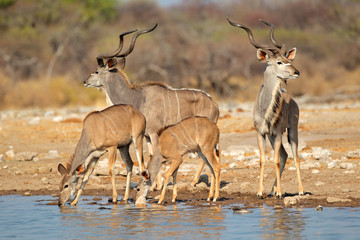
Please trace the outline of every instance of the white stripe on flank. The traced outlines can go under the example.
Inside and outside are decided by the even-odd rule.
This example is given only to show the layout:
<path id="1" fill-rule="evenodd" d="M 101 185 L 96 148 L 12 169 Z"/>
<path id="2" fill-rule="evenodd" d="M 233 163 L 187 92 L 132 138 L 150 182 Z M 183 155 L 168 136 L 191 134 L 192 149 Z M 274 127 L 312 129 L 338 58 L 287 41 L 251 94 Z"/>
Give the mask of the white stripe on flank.
<path id="1" fill-rule="evenodd" d="M 183 147 L 187 148 L 187 144 L 186 146 L 177 135 L 171 130 L 170 130 L 172 135 L 178 140 L 178 142 L 182 144 L 183 146 Z"/>
<path id="2" fill-rule="evenodd" d="M 194 144 L 195 144 L 194 139 L 192 139 L 191 135 L 189 133 L 183 123 L 178 124 L 180 125 L 183 130 L 182 129 L 182 134 L 187 141 L 189 145 Z M 185 136 L 185 132 L 186 134 L 188 136 Z"/>
<path id="3" fill-rule="evenodd" d="M 196 116 L 196 101 L 197 103 L 196 95 L 194 91 L 192 91 L 194 98 L 194 108 L 193 115 Z"/>
<path id="4" fill-rule="evenodd" d="M 182 121 L 181 120 L 180 107 L 180 105 L 178 95 L 176 90 L 175 93 L 177 102 L 178 110 L 178 122 Z"/>
<path id="5" fill-rule="evenodd" d="M 173 122 L 172 119 L 171 115 L 172 117 L 171 108 L 171 104 L 170 95 L 170 91 L 168 91 L 168 99 L 169 105 L 168 103 L 169 109 L 169 119 L 171 124 Z"/>
<path id="6" fill-rule="evenodd" d="M 165 98 L 166 99 L 163 91 L 163 106 L 164 120 L 163 125 L 166 125 L 166 113 L 167 115 L 166 106 L 166 102 Z"/>
<path id="7" fill-rule="evenodd" d="M 106 115 L 107 114 L 102 114 L 102 116 L 109 120 L 111 123 L 112 126 L 113 124 L 113 127 L 110 126 L 110 124 L 106 124 L 107 126 L 111 128 L 111 134 L 112 132 L 113 136 L 117 136 L 116 134 L 117 130 L 117 126 L 111 117 Z"/>

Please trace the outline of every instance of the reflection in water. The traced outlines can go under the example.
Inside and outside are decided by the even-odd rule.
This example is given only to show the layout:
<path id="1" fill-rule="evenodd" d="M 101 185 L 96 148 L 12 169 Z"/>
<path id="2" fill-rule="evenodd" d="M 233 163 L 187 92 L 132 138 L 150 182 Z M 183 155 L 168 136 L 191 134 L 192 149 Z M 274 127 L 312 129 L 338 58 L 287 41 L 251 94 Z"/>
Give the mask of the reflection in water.
<path id="1" fill-rule="evenodd" d="M 183 204 L 169 206 L 149 205 L 145 208 L 137 208 L 132 204 L 108 205 L 106 200 L 93 204 L 89 201 L 85 201 L 77 207 L 61 207 L 46 204 L 57 200 L 49 196 L 34 196 L 30 197 L 14 196 L 0 196 L 0 239 L 90 239 L 155 239 L 172 237 L 178 239 L 298 239 L 357 239 L 360 234 L 360 208 L 326 208 L 320 212 L 310 208 L 298 209 L 293 208 L 285 209 L 275 209 L 266 207 L 259 209 L 252 209 L 252 213 L 243 214 L 233 213 L 230 206 L 222 206 L 206 205 L 199 207 L 188 206 Z"/>
<path id="2" fill-rule="evenodd" d="M 302 209 L 298 209 L 298 211 L 294 211 L 294 209 L 289 210 L 284 208 L 282 209 L 275 209 L 263 208 L 261 215 L 263 216 L 260 221 L 260 225 L 263 231 L 262 230 L 262 239 L 302 239 L 302 232 L 305 228 L 305 220 L 301 212 Z"/>
<path id="3" fill-rule="evenodd" d="M 225 229 L 223 222 L 225 216 L 222 211 L 221 207 L 216 206 L 210 207 L 203 207 L 197 208 L 182 206 L 180 208 L 176 205 L 170 206 L 163 206 L 155 204 L 144 208 L 133 208 L 132 205 L 117 205 L 107 206 L 111 209 L 101 209 L 94 211 L 89 211 L 83 204 L 78 207 L 64 207 L 60 209 L 62 222 L 65 228 L 74 228 L 74 231 L 66 231 L 66 234 L 70 234 L 65 238 L 82 237 L 98 237 L 105 236 L 109 237 L 130 236 L 135 236 L 142 238 L 155 238 L 182 237 L 187 236 L 190 238 L 213 238 L 221 235 L 221 231 Z"/>

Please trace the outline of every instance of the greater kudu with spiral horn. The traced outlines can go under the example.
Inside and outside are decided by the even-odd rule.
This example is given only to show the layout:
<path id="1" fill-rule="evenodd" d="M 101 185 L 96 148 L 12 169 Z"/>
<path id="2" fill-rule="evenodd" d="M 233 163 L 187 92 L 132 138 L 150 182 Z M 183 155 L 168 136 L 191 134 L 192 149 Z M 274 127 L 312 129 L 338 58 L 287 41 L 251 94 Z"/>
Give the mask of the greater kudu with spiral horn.
<path id="1" fill-rule="evenodd" d="M 161 82 L 150 82 L 139 85 L 132 84 L 129 80 L 124 72 L 116 68 L 117 58 L 125 58 L 133 51 L 137 37 L 145 33 L 153 31 L 156 26 L 148 30 L 140 31 L 133 36 L 130 47 L 125 53 L 121 54 L 123 43 L 123 37 L 136 31 L 125 32 L 120 35 L 120 42 L 117 50 L 110 54 L 102 54 L 97 57 L 99 68 L 84 82 L 84 86 L 100 88 L 105 90 L 108 105 L 117 104 L 130 104 L 143 113 L 147 121 L 145 134 L 147 139 L 150 153 L 152 155 L 158 144 L 158 138 L 157 131 L 162 127 L 175 124 L 186 118 L 195 116 L 206 117 L 215 123 L 217 122 L 219 115 L 219 108 L 217 104 L 206 92 L 195 89 L 174 89 Z M 192 183 L 193 187 L 197 182 L 204 165 L 202 161 Z"/>
<path id="2" fill-rule="evenodd" d="M 299 109 L 297 104 L 281 86 L 282 81 L 286 84 L 288 79 L 294 79 L 299 77 L 300 73 L 291 63 L 294 59 L 296 54 L 296 47 L 286 51 L 285 45 L 277 42 L 274 36 L 274 24 L 259 20 L 270 27 L 270 39 L 274 46 L 261 45 L 256 42 L 250 29 L 245 26 L 231 21 L 227 19 L 232 26 L 238 27 L 243 29 L 247 32 L 250 43 L 257 49 L 257 57 L 259 61 L 268 63 L 264 75 L 264 83 L 260 89 L 253 110 L 253 117 L 254 123 L 257 133 L 257 139 L 260 152 L 260 181 L 257 196 L 263 198 L 263 182 L 264 168 L 266 156 L 266 141 L 265 137 L 267 136 L 274 150 L 274 159 L 276 170 L 276 178 L 273 189 L 270 195 L 273 195 L 274 191 L 276 197 L 281 198 L 282 194 L 280 181 L 281 175 L 284 169 L 288 156 L 282 144 L 282 135 L 287 129 L 288 133 L 288 142 L 290 143 L 297 171 L 299 195 L 303 195 L 303 188 L 300 173 L 300 161 L 298 155 L 298 131 Z"/>

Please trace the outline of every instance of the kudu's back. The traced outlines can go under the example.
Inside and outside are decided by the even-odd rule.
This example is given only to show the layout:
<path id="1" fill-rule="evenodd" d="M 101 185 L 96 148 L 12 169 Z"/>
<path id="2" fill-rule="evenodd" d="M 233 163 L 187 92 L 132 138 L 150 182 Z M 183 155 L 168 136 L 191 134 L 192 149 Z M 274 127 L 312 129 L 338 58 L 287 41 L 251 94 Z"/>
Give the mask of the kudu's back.
<path id="1" fill-rule="evenodd" d="M 159 142 L 162 155 L 166 158 L 174 155 L 174 153 L 178 153 L 182 156 L 188 152 L 211 151 L 217 148 L 217 144 L 219 143 L 219 130 L 215 123 L 211 121 L 205 117 L 192 117 L 186 119 L 179 123 L 173 126 L 166 128 L 160 133 Z"/>
<path id="2" fill-rule="evenodd" d="M 143 135 L 146 123 L 145 118 L 138 110 L 129 105 L 116 105 L 97 112 L 92 112 L 85 118 L 83 131 L 85 131 L 87 135 L 91 140 L 93 145 L 97 149 L 104 147 L 118 145 L 122 145 L 130 142 L 132 137 L 132 136 L 136 136 Z"/>

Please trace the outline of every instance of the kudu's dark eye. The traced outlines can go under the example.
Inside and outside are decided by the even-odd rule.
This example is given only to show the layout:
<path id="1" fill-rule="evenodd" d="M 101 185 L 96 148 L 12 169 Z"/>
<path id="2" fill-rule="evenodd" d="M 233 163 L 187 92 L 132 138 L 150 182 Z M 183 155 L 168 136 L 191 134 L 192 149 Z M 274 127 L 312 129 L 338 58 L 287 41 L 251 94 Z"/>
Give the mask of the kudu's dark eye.
<path id="1" fill-rule="evenodd" d="M 65 186 L 64 184 L 64 189 L 69 187 L 70 186 L 66 184 Z"/>
<path id="2" fill-rule="evenodd" d="M 100 72 L 96 71 L 93 73 L 97 74 Z"/>
<path id="3" fill-rule="evenodd" d="M 283 63 L 281 61 L 277 61 L 277 64 L 280 65 Z"/>

